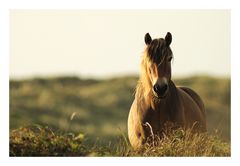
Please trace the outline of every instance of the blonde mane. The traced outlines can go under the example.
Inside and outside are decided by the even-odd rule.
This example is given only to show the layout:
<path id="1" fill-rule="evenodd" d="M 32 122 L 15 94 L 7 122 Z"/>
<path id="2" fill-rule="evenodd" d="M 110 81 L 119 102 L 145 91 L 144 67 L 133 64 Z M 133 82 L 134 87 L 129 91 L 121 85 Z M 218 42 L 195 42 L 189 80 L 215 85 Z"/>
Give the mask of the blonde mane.
<path id="1" fill-rule="evenodd" d="M 136 87 L 136 97 L 141 98 L 145 98 L 145 99 L 150 95 L 151 89 L 151 82 L 148 74 L 147 67 L 147 65 L 148 67 L 150 62 L 151 64 L 149 57 L 148 58 L 147 47 L 144 51 L 141 62 L 140 73 L 140 77 L 138 83 Z"/>

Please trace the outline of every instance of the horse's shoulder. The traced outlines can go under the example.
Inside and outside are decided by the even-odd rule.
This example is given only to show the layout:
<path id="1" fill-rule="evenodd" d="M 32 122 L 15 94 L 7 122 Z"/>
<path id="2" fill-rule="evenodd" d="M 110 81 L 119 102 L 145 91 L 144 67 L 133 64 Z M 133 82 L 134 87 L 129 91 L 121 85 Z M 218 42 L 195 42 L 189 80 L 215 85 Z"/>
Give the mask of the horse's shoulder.
<path id="1" fill-rule="evenodd" d="M 195 91 L 190 88 L 182 86 L 176 87 L 181 90 L 180 91 L 185 93 L 186 94 L 194 101 L 195 101 L 195 102 L 201 110 L 204 110 L 205 109 L 204 104 L 201 98 Z"/>

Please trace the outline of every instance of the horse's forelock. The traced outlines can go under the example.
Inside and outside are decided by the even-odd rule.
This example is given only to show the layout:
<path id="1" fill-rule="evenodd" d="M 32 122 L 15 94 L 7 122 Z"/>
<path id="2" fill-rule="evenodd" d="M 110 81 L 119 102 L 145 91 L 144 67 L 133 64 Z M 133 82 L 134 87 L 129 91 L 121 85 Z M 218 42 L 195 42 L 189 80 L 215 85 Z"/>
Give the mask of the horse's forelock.
<path id="1" fill-rule="evenodd" d="M 165 53 L 163 56 L 163 51 L 164 49 L 168 49 L 168 46 L 166 46 L 166 43 L 164 39 L 160 38 L 161 39 L 154 39 L 151 43 L 146 49 L 147 49 L 147 54 L 152 63 L 160 64 L 160 63 L 163 59 L 165 55 Z"/>

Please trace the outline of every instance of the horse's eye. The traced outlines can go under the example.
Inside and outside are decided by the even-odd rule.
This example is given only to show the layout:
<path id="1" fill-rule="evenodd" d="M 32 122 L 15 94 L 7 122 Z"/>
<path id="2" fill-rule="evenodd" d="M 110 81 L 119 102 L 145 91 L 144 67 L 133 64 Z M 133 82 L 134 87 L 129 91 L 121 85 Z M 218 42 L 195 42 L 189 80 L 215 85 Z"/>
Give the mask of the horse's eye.
<path id="1" fill-rule="evenodd" d="M 172 56 L 171 55 L 168 59 L 168 63 L 169 62 L 172 60 Z"/>

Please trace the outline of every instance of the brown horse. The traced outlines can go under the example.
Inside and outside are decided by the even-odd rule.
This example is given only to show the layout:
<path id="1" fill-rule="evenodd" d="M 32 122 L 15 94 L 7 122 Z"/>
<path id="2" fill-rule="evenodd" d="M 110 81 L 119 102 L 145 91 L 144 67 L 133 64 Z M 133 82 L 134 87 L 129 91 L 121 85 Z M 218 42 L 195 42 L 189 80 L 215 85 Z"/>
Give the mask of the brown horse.
<path id="1" fill-rule="evenodd" d="M 205 108 L 203 102 L 197 93 L 186 87 L 176 87 L 171 78 L 171 61 L 173 57 L 172 51 L 170 47 L 172 40 L 172 35 L 168 32 L 163 40 L 162 38 L 152 40 L 152 39 L 148 32 L 145 36 L 146 49 L 145 49 L 141 64 L 141 69 L 140 78 L 136 90 L 135 99 L 131 107 L 128 118 L 128 136 L 131 144 L 135 149 L 141 146 L 151 134 L 160 135 L 163 131 L 164 125 L 169 122 L 185 129 L 191 128 L 198 132 L 206 132 L 206 123 Z"/>

